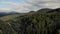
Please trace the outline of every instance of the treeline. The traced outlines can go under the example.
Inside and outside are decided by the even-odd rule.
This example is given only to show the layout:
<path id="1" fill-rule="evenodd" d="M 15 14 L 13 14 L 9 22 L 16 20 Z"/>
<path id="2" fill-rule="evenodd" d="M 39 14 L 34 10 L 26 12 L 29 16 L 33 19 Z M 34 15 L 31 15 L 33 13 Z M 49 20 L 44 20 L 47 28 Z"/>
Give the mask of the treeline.
<path id="1" fill-rule="evenodd" d="M 36 12 L 32 14 L 27 14 L 27 15 L 20 16 L 16 18 L 16 20 L 9 20 L 9 21 L 5 21 L 5 22 L 3 20 L 0 20 L 0 34 L 60 34 L 60 12 L 57 11 L 55 10 L 54 12 L 51 12 L 49 11 L 49 12 Z M 52 11 L 52 10 L 51 10 Z"/>

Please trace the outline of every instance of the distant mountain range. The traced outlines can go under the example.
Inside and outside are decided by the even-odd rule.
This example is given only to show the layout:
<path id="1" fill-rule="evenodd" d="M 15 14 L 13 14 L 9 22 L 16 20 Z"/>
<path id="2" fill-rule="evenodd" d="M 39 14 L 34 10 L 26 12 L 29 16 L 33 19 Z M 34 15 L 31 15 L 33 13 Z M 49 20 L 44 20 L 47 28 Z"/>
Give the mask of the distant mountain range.
<path id="1" fill-rule="evenodd" d="M 37 11 L 39 12 L 43 12 L 46 11 L 44 12 L 49 11 L 54 9 L 44 8 Z"/>
<path id="2" fill-rule="evenodd" d="M 30 11 L 29 13 L 41 12 L 48 12 L 55 11 L 59 11 L 60 9 L 60 8 L 54 9 L 45 8 L 41 9 L 37 11 Z M 22 14 L 24 13 L 15 12 L 17 11 L 12 11 L 7 13 L 6 11 L 0 11 L 0 17 L 3 16 L 15 14 Z"/>
<path id="3" fill-rule="evenodd" d="M 0 17 L 3 16 L 14 14 L 20 14 L 20 13 L 13 11 L 6 13 L 8 12 L 2 12 L 1 10 L 0 15 Z"/>

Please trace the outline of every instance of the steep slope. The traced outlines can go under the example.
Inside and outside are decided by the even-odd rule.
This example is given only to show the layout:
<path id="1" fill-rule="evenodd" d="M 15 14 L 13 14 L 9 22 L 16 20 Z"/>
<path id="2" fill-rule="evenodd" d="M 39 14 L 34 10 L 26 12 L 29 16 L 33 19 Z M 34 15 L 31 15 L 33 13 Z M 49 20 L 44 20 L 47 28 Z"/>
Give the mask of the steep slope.
<path id="1" fill-rule="evenodd" d="M 5 21 L 14 20 L 18 17 L 22 15 L 26 15 L 24 14 L 14 14 L 12 15 L 8 15 L 1 17 L 0 18 L 1 20 Z"/>
<path id="2" fill-rule="evenodd" d="M 0 22 L 0 33 L 3 34 L 60 34 L 60 10 L 59 12 L 60 8 L 58 11 L 58 9 L 54 9 L 56 10 L 52 10 L 47 12 L 37 12 L 30 14 L 32 13 L 27 14 L 29 13 L 25 14 L 19 14 L 6 16 L 0 18 L 1 19 Z"/>

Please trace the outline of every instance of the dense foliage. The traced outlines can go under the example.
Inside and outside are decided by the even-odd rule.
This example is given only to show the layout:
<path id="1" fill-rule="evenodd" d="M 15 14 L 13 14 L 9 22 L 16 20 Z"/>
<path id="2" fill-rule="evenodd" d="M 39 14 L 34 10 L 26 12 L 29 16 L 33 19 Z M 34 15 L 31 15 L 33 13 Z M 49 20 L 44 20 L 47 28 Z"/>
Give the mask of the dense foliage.
<path id="1" fill-rule="evenodd" d="M 4 21 L 0 19 L 0 34 L 60 34 L 60 11 L 59 13 L 60 10 L 59 9 L 55 9 L 55 10 L 48 11 L 46 12 L 42 12 L 38 11 L 30 14 L 31 13 L 23 15 L 22 15 L 15 18 L 15 20 L 10 20 Z"/>

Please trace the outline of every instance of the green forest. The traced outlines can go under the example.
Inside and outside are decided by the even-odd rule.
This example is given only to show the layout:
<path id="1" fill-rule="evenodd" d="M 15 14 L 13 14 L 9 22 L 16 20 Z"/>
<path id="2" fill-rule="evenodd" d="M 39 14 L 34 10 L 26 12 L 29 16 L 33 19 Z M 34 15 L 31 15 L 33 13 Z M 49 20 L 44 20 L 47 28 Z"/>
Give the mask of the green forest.
<path id="1" fill-rule="evenodd" d="M 1 17 L 0 18 L 0 34 L 60 34 L 60 8 L 56 9 L 54 9 L 48 10 L 50 9 L 46 10 L 48 9 L 43 10 L 39 10 L 35 12 L 33 11 L 30 12 L 25 14 L 19 14 L 9 15 Z"/>

